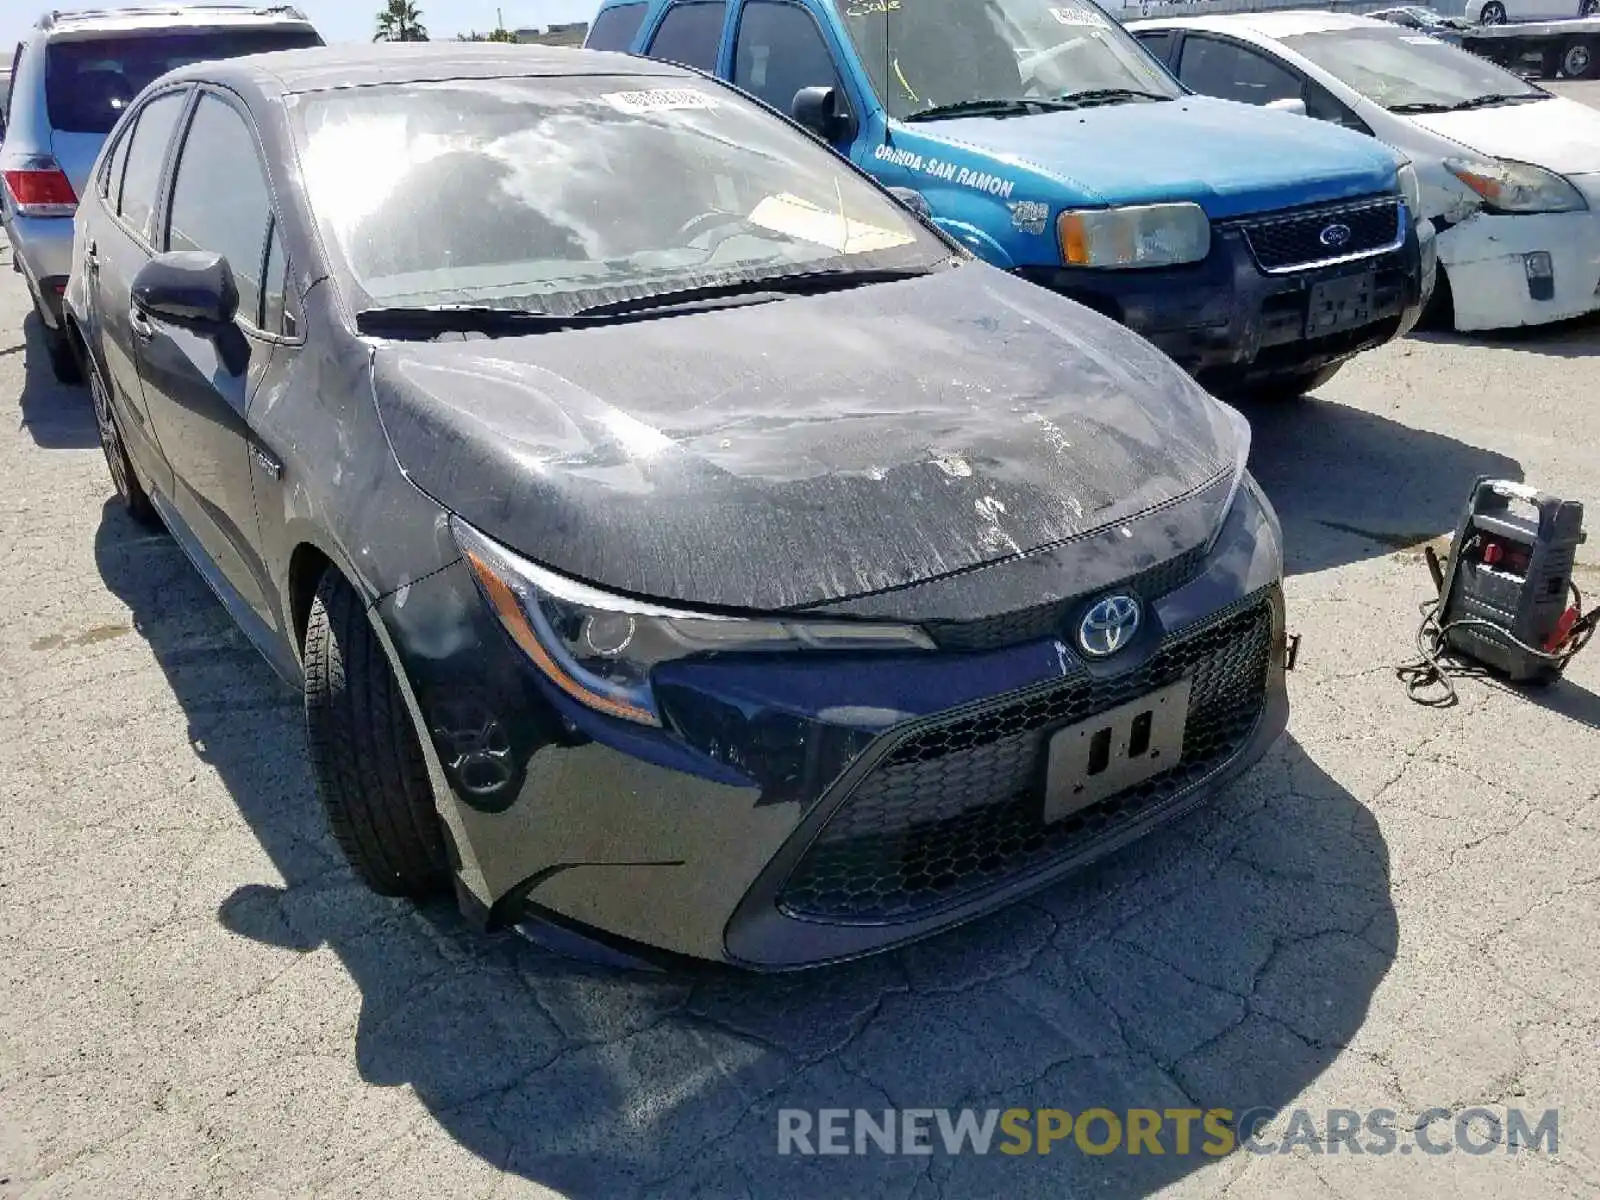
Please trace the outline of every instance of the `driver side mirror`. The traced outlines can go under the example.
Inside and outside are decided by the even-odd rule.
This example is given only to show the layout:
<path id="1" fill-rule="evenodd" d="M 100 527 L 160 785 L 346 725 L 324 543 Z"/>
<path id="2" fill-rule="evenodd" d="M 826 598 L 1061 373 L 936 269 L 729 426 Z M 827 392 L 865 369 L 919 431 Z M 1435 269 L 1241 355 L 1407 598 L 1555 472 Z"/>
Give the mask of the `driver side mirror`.
<path id="1" fill-rule="evenodd" d="M 171 251 L 155 256 L 138 271 L 131 286 L 131 301 L 143 312 L 206 336 L 215 336 L 233 325 L 239 306 L 239 294 L 231 268 L 223 255 L 202 251 Z"/>
<path id="2" fill-rule="evenodd" d="M 1308 116 L 1307 105 L 1303 99 L 1296 97 L 1291 97 L 1268 102 L 1265 107 L 1272 110 L 1287 112 L 1302 116 Z"/>
<path id="3" fill-rule="evenodd" d="M 933 220 L 933 214 L 931 207 L 923 194 L 915 189 L 904 187 L 888 187 L 888 191 L 900 204 L 913 213 L 925 220 Z"/>
<path id="4" fill-rule="evenodd" d="M 843 108 L 838 89 L 830 86 L 813 86 L 797 90 L 791 104 L 791 115 L 796 122 L 825 141 L 832 143 L 852 140 L 857 130 L 856 119 Z"/>

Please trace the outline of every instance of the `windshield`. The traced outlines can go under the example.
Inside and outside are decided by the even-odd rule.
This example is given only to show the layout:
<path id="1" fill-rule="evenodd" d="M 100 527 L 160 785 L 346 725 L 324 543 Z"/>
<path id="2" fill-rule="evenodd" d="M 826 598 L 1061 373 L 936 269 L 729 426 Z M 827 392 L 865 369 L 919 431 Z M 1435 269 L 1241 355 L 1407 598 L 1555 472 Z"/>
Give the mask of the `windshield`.
<path id="1" fill-rule="evenodd" d="M 1351 29 L 1285 36 L 1283 43 L 1369 99 L 1387 109 L 1418 107 L 1441 109 L 1487 96 L 1542 98 L 1548 95 L 1528 82 L 1483 59 L 1425 34 L 1408 34 L 1402 29 Z"/>
<path id="2" fill-rule="evenodd" d="M 188 33 L 121 34 L 115 38 L 51 41 L 46 56 L 46 98 L 51 128 L 64 132 L 106 134 L 112 129 L 124 109 L 147 85 L 169 71 L 201 61 L 321 45 L 323 40 L 311 29 L 263 28 L 203 31 Z"/>
<path id="3" fill-rule="evenodd" d="M 622 300 L 826 270 L 927 269 L 951 258 L 951 250 L 824 146 L 728 89 L 695 80 L 575 76 L 473 80 L 360 88 L 313 94 L 298 109 L 305 182 L 312 211 L 343 255 L 368 306 L 481 305 L 563 314 Z"/>
<path id="4" fill-rule="evenodd" d="M 1173 99 L 1183 93 L 1170 76 L 1122 27 L 1094 5 L 1077 0 L 836 0 L 863 64 L 890 116 L 898 120 L 927 110 L 977 100 L 1054 99 L 1086 91 L 1124 89 Z"/>

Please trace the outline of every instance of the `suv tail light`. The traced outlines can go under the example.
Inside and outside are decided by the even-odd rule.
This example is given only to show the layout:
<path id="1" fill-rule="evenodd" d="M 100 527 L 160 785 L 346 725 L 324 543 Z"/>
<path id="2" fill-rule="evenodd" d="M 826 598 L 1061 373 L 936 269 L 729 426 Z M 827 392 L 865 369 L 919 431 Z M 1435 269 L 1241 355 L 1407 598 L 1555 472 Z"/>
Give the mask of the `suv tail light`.
<path id="1" fill-rule="evenodd" d="M 5 182 L 19 215 L 30 217 L 70 217 L 76 212 L 77 198 L 68 178 L 54 157 L 38 156 L 23 161 L 20 167 L 3 171 Z"/>

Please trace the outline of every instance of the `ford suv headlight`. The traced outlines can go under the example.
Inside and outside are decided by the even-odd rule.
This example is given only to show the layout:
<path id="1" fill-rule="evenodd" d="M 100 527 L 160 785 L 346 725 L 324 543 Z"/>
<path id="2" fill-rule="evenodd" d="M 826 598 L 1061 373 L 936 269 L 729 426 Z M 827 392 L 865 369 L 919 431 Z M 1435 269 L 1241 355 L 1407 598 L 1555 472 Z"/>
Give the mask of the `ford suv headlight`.
<path id="1" fill-rule="evenodd" d="M 1408 209 L 1413 222 L 1420 221 L 1423 217 L 1421 206 L 1421 188 L 1418 174 L 1413 164 L 1408 162 L 1400 165 L 1397 173 L 1398 183 L 1402 198 Z"/>
<path id="2" fill-rule="evenodd" d="M 1067 210 L 1058 216 L 1057 229 L 1062 259 L 1067 265 L 1100 268 L 1157 267 L 1202 261 L 1210 250 L 1210 224 L 1203 210 L 1194 203 L 1166 203 L 1105 209 Z"/>
<path id="3" fill-rule="evenodd" d="M 720 652 L 882 651 L 933 650 L 932 641 L 921 628 L 886 623 L 796 620 L 785 617 L 747 618 L 679 610 L 604 592 L 531 563 L 452 516 L 450 528 L 484 598 L 512 640 L 553 684 L 583 705 L 608 715 L 648 725 L 661 725 L 648 680 L 656 664 L 693 655 Z"/>
<path id="4" fill-rule="evenodd" d="M 1588 205 L 1581 192 L 1565 177 L 1538 166 L 1507 160 L 1490 161 L 1446 159 L 1444 165 L 1451 173 L 1481 198 L 1487 210 L 1500 213 L 1552 213 L 1587 210 Z"/>

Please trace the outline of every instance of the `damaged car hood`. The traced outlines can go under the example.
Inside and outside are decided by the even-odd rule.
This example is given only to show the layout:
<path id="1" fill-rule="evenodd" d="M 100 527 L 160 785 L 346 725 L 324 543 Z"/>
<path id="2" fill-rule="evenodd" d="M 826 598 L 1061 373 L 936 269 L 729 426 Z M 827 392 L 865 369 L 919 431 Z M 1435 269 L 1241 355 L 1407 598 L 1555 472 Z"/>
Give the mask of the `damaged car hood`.
<path id="1" fill-rule="evenodd" d="M 1450 113 L 1410 115 L 1408 120 L 1481 154 L 1534 164 L 1567 175 L 1600 174 L 1600 111 L 1560 96 L 1541 101 Z"/>
<path id="2" fill-rule="evenodd" d="M 990 267 L 973 263 L 916 279 L 727 309 L 528 336 L 428 342 L 378 342 L 374 355 L 374 394 L 394 452 L 410 480 L 483 532 L 550 568 L 618 592 L 700 606 L 769 610 L 815 605 L 897 588 L 1027 554 L 1191 496 L 1238 467 L 1240 440 L 1232 416 L 1148 343 L 1106 318 Z"/>

